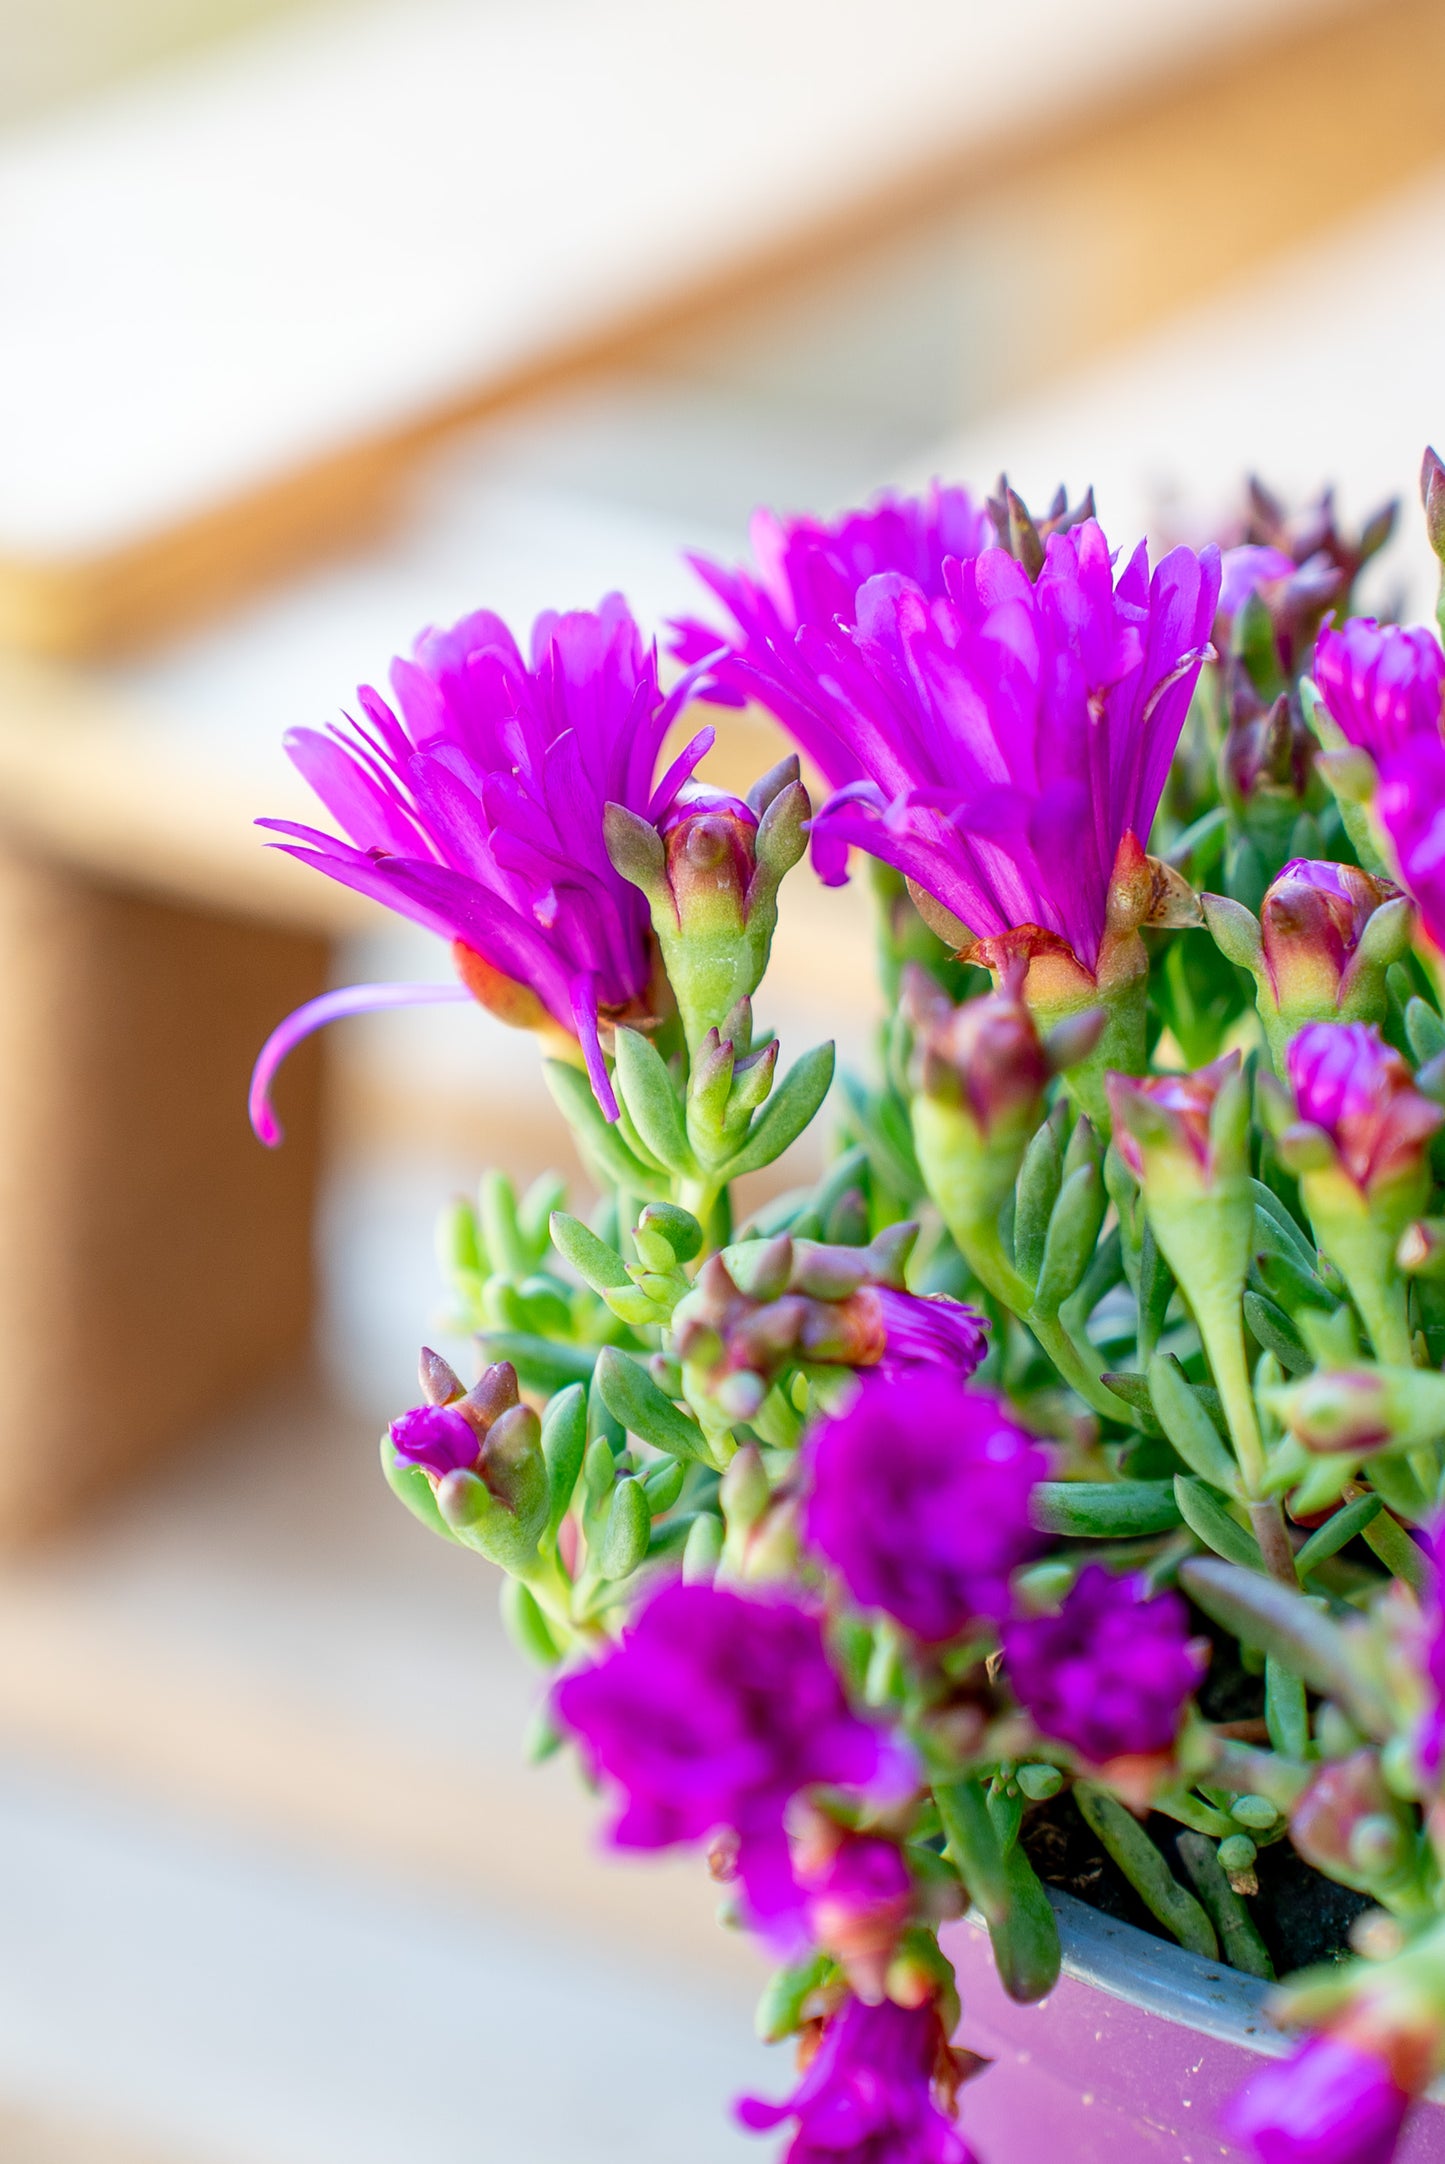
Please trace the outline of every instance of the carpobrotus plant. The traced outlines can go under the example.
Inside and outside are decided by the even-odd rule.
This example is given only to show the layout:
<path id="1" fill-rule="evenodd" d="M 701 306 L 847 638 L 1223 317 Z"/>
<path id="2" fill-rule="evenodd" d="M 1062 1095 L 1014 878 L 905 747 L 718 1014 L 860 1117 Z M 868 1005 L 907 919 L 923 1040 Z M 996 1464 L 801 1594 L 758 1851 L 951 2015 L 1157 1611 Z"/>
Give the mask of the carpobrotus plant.
<path id="1" fill-rule="evenodd" d="M 1321 1895 L 1320 1965 L 1284 1986 L 1275 2007 L 1304 2040 L 1236 2103 L 1233 2128 L 1269 2164 L 1380 2164 L 1445 2055 L 1445 1610 L 1433 1541 L 1445 1473 L 1445 1112 L 1445 659 L 1433 634 L 1351 617 L 1353 582 L 1391 520 L 1342 536 L 1328 502 L 1293 519 L 1257 486 L 1233 547 L 1116 557 L 1087 501 L 1037 520 L 1007 487 L 987 507 L 950 488 L 825 523 L 760 521 L 753 570 L 701 566 L 712 612 L 677 628 L 674 689 L 621 602 L 538 622 L 529 660 L 491 615 L 426 635 L 350 734 L 297 736 L 292 753 L 346 837 L 288 827 L 287 847 L 451 940 L 459 985 L 339 992 L 284 1023 L 259 1064 L 253 1111 L 270 1139 L 269 1078 L 288 1044 L 330 1014 L 421 996 L 473 997 L 534 1033 L 598 1197 L 586 1218 L 547 1180 L 520 1199 L 499 1172 L 445 1219 L 454 1319 L 481 1349 L 475 1377 L 424 1351 L 421 1396 L 382 1440 L 385 1477 L 427 1527 L 499 1565 L 510 1631 L 549 1670 L 545 1746 L 573 1745 L 605 1794 L 619 1848 L 695 1847 L 775 1964 L 759 2013 L 765 2037 L 799 2039 L 798 2085 L 739 2108 L 749 2127 L 789 2126 L 793 2164 L 968 2164 L 958 1999 L 937 1926 L 972 1904 L 1016 1999 L 1045 1995 L 1060 1970 L 1047 1833 L 1084 1845 L 1137 1915 L 1196 1952 L 1268 1978 L 1284 1946 L 1270 1894 L 1290 1849 Z M 810 845 L 825 882 L 874 859 L 887 1012 L 872 1078 L 844 1077 L 826 1169 L 736 1221 L 735 1183 L 774 1165 L 822 1111 L 835 1075 L 830 1045 L 781 1061 L 765 998 L 780 883 Z M 738 799 L 697 778 L 706 729 L 661 773 L 664 735 L 686 705 L 765 706 L 800 748 Z M 1426 458 L 1431 537 L 1445 554 L 1445 474 Z"/>

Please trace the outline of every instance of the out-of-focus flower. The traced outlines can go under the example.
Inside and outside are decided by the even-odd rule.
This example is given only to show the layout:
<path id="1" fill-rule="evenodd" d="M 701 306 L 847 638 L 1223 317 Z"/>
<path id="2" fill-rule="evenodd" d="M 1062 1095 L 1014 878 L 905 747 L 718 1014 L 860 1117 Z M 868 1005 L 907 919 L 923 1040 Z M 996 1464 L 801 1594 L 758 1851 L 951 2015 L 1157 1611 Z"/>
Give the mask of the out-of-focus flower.
<path id="1" fill-rule="evenodd" d="M 399 714 L 369 687 L 358 694 L 364 718 L 346 731 L 295 730 L 287 739 L 288 754 L 349 839 L 283 820 L 260 822 L 283 836 L 286 852 L 447 938 L 465 989 L 504 1020 L 548 1033 L 573 1058 L 579 1049 L 605 1112 L 617 1116 L 601 1038 L 611 1022 L 646 1019 L 652 993 L 654 953 L 646 901 L 611 865 L 604 839 L 604 808 L 611 802 L 653 822 L 665 818 L 712 736 L 703 731 L 654 787 L 656 763 L 668 728 L 691 690 L 687 678 L 664 697 L 655 662 L 621 596 L 613 595 L 596 611 L 538 617 L 528 663 L 503 621 L 485 610 L 423 637 L 391 673 Z M 261 1057 L 254 1103 L 264 1127 L 269 1077 L 299 1035 L 359 1003 L 356 991 L 310 1003 L 277 1032 Z"/>
<path id="2" fill-rule="evenodd" d="M 870 2006 L 853 1997 L 827 2024 L 797 2089 L 779 2105 L 748 2097 L 736 2107 L 742 2124 L 754 2131 L 768 2131 L 793 2118 L 798 2123 L 783 2164 L 978 2164 L 951 2119 L 952 2090 L 956 2075 L 935 2007 L 904 2008 L 887 2001 Z M 940 2094 L 951 2108 L 940 2109 Z"/>
<path id="3" fill-rule="evenodd" d="M 796 1873 L 806 1896 L 809 1920 L 815 1939 L 839 1961 L 858 1995 L 875 2004 L 883 1998 L 887 1968 L 912 1908 L 914 1884 L 898 1844 L 876 1835 L 849 1833 L 819 1812 L 800 1836 L 795 1832 L 793 1847 Z"/>
<path id="4" fill-rule="evenodd" d="M 871 580 L 859 593 L 856 627 L 805 628 L 798 640 L 862 778 L 836 792 L 815 821 L 815 855 L 827 879 L 842 880 L 848 847 L 856 845 L 895 866 L 983 946 L 980 960 L 1000 962 L 1014 933 L 1033 956 L 1053 958 L 1092 987 L 1119 897 L 1120 854 L 1130 843 L 1139 862 L 1207 643 L 1218 591 L 1218 557 L 1178 548 L 1151 574 L 1142 544 L 1115 583 L 1108 544 L 1095 521 L 1051 536 L 1037 581 L 1001 549 L 945 565 L 942 597 L 896 574 Z M 1128 930 L 1136 930 L 1152 899 L 1145 879 Z"/>
<path id="5" fill-rule="evenodd" d="M 1423 735 L 1439 738 L 1445 682 L 1445 653 L 1432 633 L 1422 628 L 1379 624 L 1371 618 L 1350 619 L 1340 629 L 1326 628 L 1317 641 L 1312 672 L 1324 707 L 1349 743 L 1369 753 L 1377 764 Z"/>
<path id="6" fill-rule="evenodd" d="M 1081 1574 L 1057 1614 L 1015 1618 L 1004 1626 L 1003 1641 L 1006 1671 L 1012 1690 L 1045 1738 L 1067 1745 L 1095 1767 L 1123 1757 L 1148 1757 L 1167 1752 L 1174 1744 L 1186 1702 L 1202 1679 L 1206 1656 L 1190 1636 L 1185 1604 L 1174 1594 L 1150 1595 L 1142 1577 L 1117 1578 L 1096 1564 Z"/>
<path id="7" fill-rule="evenodd" d="M 806 1540 L 832 1565 L 862 1607 L 885 1611 L 921 1640 L 937 1644 L 956 1636 L 978 1617 L 1000 1618 L 1008 1609 L 1010 1573 L 1041 1550 L 1029 1514 L 1031 1491 L 1048 1469 L 1044 1454 L 994 1396 L 966 1390 L 943 1370 L 918 1370 L 898 1378 L 867 1377 L 850 1409 L 822 1424 L 809 1448 L 810 1493 L 805 1520 Z"/>
<path id="8" fill-rule="evenodd" d="M 1415 1183 L 1423 1167 L 1428 1142 L 1445 1117 L 1440 1108 L 1417 1092 L 1409 1067 L 1371 1024 L 1320 1022 L 1302 1029 L 1289 1048 L 1288 1073 L 1301 1120 L 1327 1135 L 1337 1163 L 1363 1194 L 1370 1196 L 1402 1182 Z"/>
<path id="9" fill-rule="evenodd" d="M 397 1456 L 440 1477 L 452 1471 L 474 1468 L 481 1453 L 481 1437 L 466 1416 L 454 1406 L 422 1405 L 409 1410 L 390 1424 L 390 1439 Z"/>
<path id="10" fill-rule="evenodd" d="M 994 540 L 990 519 L 965 490 L 936 483 L 921 497 L 882 494 L 872 505 L 831 522 L 757 512 L 750 528 L 756 570 L 728 568 L 698 555 L 688 560 L 719 602 L 726 620 L 719 630 L 693 618 L 676 624 L 676 653 L 689 664 L 712 659 L 705 696 L 721 704 L 742 705 L 752 698 L 775 715 L 833 788 L 859 778 L 863 770 L 820 706 L 811 672 L 796 650 L 798 628 L 855 622 L 858 589 L 880 573 L 900 573 L 930 596 L 942 593 L 945 560 L 976 555 Z"/>
<path id="11" fill-rule="evenodd" d="M 895 1377 L 913 1369 L 938 1367 L 965 1381 L 986 1357 L 989 1322 L 976 1309 L 945 1295 L 916 1295 L 884 1287 L 877 1294 L 887 1338 L 878 1373 Z"/>
<path id="12" fill-rule="evenodd" d="M 620 1793 L 622 1806 L 611 1835 L 619 1847 L 653 1849 L 702 1840 L 723 1828 L 738 1835 L 737 1869 L 753 1917 L 763 1928 L 794 1929 L 801 1905 L 784 1830 L 784 1813 L 792 1797 L 817 1784 L 866 1787 L 887 1769 L 886 1746 L 880 1732 L 852 1712 L 827 1654 L 817 1616 L 786 1599 L 751 1599 L 714 1586 L 669 1584 L 650 1597 L 619 1646 L 558 1685 L 554 1701 L 561 1721 L 577 1735 L 590 1766 Z"/>
<path id="13" fill-rule="evenodd" d="M 1269 2066 L 1234 2100 L 1226 2119 L 1227 2130 L 1251 2144 L 1260 2164 L 1390 2164 L 1412 2099 L 1396 2082 L 1379 2056 L 1326 2035 L 1309 2038 L 1289 2060 Z"/>
<path id="14" fill-rule="evenodd" d="M 1374 806 L 1393 850 L 1403 884 L 1418 907 L 1422 926 L 1436 949 L 1445 952 L 1445 744 L 1424 733 L 1383 763 Z"/>

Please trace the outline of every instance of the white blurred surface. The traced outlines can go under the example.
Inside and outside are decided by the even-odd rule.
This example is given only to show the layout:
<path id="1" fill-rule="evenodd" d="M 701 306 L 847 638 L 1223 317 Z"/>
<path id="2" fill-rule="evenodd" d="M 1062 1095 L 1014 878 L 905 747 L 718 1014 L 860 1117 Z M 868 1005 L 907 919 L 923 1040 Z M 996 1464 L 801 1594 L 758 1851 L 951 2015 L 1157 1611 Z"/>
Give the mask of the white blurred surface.
<path id="1" fill-rule="evenodd" d="M 642 2164 L 739 2164 L 757 2148 L 728 2123 L 727 2102 L 745 2088 L 775 2093 L 788 2082 L 787 2063 L 751 2042 L 743 2004 L 692 1976 L 645 1970 L 623 1950 L 610 1960 L 551 1931 L 388 1888 L 367 1877 L 231 1838 L 150 1806 L 143 1811 L 8 1757 L 0 1765 L 0 2086 L 11 2104 L 192 2164 Z M 436 1820 L 416 1836 L 439 1846 L 486 1841 L 487 1826 Z"/>
<path id="2" fill-rule="evenodd" d="M 1107 533 L 1126 547 L 1144 530 L 1199 536 L 1238 504 L 1242 477 L 1253 470 L 1287 499 L 1305 500 L 1333 481 L 1350 516 L 1360 518 L 1392 494 L 1403 498 L 1399 533 L 1376 577 L 1376 592 L 1399 588 L 1412 615 L 1429 615 L 1438 571 L 1426 543 L 1416 488 L 1424 445 L 1445 440 L 1445 286 L 1431 272 L 1445 228 L 1444 166 L 1391 202 L 1109 356 L 1052 394 L 996 408 L 917 465 L 918 475 L 936 470 L 982 480 L 1004 468 L 1029 501 L 1044 501 L 1063 478 L 1075 493 L 1092 480 Z"/>
<path id="3" fill-rule="evenodd" d="M 867 0 L 374 0 L 371 5 L 285 24 L 13 135 L 0 153 L 0 283 L 8 314 L 0 354 L 0 547 L 21 558 L 83 555 L 133 539 L 334 448 L 515 376 L 717 280 L 943 162 L 1079 109 L 1112 90 L 1333 4 L 1333 0 L 1036 0 L 894 0 L 884 23 Z"/>

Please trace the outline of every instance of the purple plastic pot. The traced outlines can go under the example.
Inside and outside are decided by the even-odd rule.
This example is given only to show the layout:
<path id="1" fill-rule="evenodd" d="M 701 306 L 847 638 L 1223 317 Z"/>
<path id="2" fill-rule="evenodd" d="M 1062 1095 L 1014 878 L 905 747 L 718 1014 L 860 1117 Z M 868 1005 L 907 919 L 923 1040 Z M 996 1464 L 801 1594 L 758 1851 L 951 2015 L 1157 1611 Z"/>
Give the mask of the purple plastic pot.
<path id="1" fill-rule="evenodd" d="M 1064 1959 L 1061 1980 L 1047 1999 L 1028 2007 L 1010 2002 L 998 1983 L 984 1926 L 972 1916 L 943 1930 L 942 1945 L 955 1964 L 965 2012 L 958 2040 L 996 2063 L 963 2092 L 960 2127 L 989 2164 L 1245 2164 L 1248 2153 L 1226 2139 L 1218 2124 L 1222 2107 L 1265 2058 L 1291 2049 L 1264 2014 L 1267 1986 L 1101 1914 L 1067 1895 L 1050 1894 L 1060 1922 Z M 1413 2114 L 1396 2164 L 1445 2164 L 1445 2101 L 1438 2090 Z"/>

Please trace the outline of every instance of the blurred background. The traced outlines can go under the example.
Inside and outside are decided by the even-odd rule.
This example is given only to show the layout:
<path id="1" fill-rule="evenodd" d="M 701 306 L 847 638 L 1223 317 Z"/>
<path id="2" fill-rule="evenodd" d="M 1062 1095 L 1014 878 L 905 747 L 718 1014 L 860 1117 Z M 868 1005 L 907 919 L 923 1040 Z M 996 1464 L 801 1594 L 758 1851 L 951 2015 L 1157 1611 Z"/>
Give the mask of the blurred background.
<path id="1" fill-rule="evenodd" d="M 461 1008 L 345 1024 L 293 1062 L 280 1089 L 289 1142 L 267 1158 L 243 1119 L 249 1061 L 272 1024 L 328 981 L 447 973 L 444 953 L 260 846 L 251 818 L 300 811 L 280 732 L 329 719 L 424 625 L 486 603 L 517 622 L 622 587 L 651 626 L 696 600 L 683 547 L 741 554 L 754 506 L 832 511 L 887 484 L 1010 477 L 1032 499 L 1092 482 L 1111 538 L 1202 536 L 1237 504 L 1247 470 L 1297 498 L 1333 479 L 1352 518 L 1398 492 L 1406 507 L 1376 595 L 1418 615 L 1432 595 L 1413 487 L 1424 441 L 1445 431 L 1443 0 L 798 0 L 0 0 L 0 1944 L 0 2153 L 12 2164 L 644 2164 L 743 2157 L 724 2099 L 786 2075 L 747 2041 L 755 1973 L 688 1866 L 605 1865 L 571 1769 L 523 1763 L 537 1686 L 500 1637 L 488 1567 L 432 1541 L 389 1500 L 374 1467 L 379 1424 L 413 1399 L 416 1346 L 437 1330 L 431 1225 L 440 1202 L 496 1162 L 523 1178 L 571 1154 L 538 1084 L 532 1044 Z M 866 1058 L 868 909 L 852 890 L 826 904 L 801 870 L 785 897 L 770 1017 L 796 1049 L 829 1031 Z M 743 781 L 778 755 L 764 723 L 744 715 L 728 728 L 713 771 Z"/>

